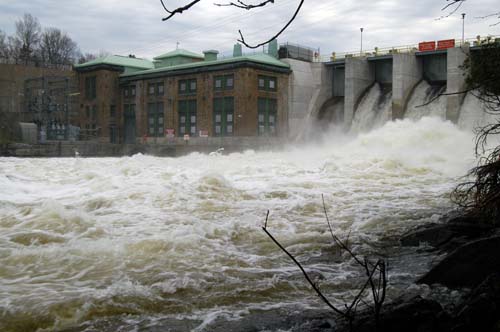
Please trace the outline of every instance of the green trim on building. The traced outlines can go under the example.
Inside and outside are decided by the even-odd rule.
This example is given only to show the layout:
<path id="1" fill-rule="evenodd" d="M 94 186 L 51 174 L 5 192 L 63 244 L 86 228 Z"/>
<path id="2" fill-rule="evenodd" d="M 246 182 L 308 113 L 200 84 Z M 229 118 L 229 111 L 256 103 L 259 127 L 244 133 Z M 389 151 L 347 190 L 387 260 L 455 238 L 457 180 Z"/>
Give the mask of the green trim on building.
<path id="1" fill-rule="evenodd" d="M 142 70 L 153 69 L 154 65 L 151 61 L 144 59 L 137 58 L 133 58 L 126 56 L 113 55 L 109 55 L 104 57 L 98 58 L 82 64 L 74 65 L 75 70 L 84 69 L 90 67 L 105 65 L 116 66 L 127 68 L 137 69 Z"/>
<path id="2" fill-rule="evenodd" d="M 153 58 L 155 60 L 160 60 L 173 57 L 187 57 L 191 58 L 204 59 L 204 56 L 187 50 L 181 49 L 177 49 L 173 51 L 171 51 Z"/>
<path id="3" fill-rule="evenodd" d="M 262 53 L 259 54 L 222 59 L 213 61 L 202 61 L 179 65 L 146 70 L 144 70 L 132 73 L 125 73 L 119 76 L 123 78 L 134 78 L 134 76 L 140 76 L 141 79 L 147 76 L 155 76 L 155 74 L 165 74 L 170 72 L 185 71 L 187 72 L 199 70 L 201 68 L 206 68 L 225 65 L 231 65 L 244 62 L 273 67 L 288 71 L 291 69 L 289 65 L 267 54 Z"/>

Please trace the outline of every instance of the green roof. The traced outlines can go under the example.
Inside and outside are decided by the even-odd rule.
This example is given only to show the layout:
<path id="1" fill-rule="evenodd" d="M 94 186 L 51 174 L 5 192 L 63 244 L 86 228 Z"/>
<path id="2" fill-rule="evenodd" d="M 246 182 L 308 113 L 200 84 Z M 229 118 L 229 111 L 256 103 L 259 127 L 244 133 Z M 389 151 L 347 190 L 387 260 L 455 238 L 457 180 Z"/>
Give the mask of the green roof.
<path id="1" fill-rule="evenodd" d="M 174 71 L 179 70 L 192 69 L 202 67 L 206 67 L 240 62 L 247 61 L 252 62 L 260 64 L 283 68 L 290 68 L 290 65 L 283 62 L 269 55 L 264 53 L 249 55 L 243 55 L 243 56 L 220 59 L 212 61 L 202 61 L 185 64 L 178 65 L 145 70 L 137 71 L 133 73 L 126 73 L 121 75 L 121 77 L 129 77 L 138 75 L 142 75 L 166 72 Z"/>
<path id="2" fill-rule="evenodd" d="M 98 58 L 85 63 L 73 66 L 76 68 L 83 68 L 88 67 L 105 64 L 106 65 L 114 65 L 118 66 L 134 68 L 143 69 L 151 69 L 155 67 L 152 62 L 148 60 L 144 59 L 136 58 L 132 58 L 127 56 L 111 55 L 107 56 Z"/>
<path id="3" fill-rule="evenodd" d="M 205 57 L 204 56 L 187 50 L 181 49 L 176 49 L 176 50 L 163 54 L 154 58 L 154 60 L 158 60 L 163 59 L 175 57 L 186 57 L 203 59 Z"/>

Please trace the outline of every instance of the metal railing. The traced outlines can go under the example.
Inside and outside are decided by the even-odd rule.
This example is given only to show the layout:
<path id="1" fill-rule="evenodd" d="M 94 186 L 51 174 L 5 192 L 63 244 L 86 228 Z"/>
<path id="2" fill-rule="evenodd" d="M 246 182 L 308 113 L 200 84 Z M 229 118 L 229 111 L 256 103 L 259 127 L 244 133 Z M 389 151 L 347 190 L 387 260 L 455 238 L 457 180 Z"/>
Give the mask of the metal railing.
<path id="1" fill-rule="evenodd" d="M 330 55 L 320 55 L 318 62 L 329 62 L 338 60 L 342 60 L 349 57 L 371 57 L 388 55 L 400 53 L 411 53 L 418 52 L 418 44 L 411 44 L 413 45 L 393 46 L 394 47 L 376 48 L 372 49 L 361 52 L 360 51 L 344 52 L 338 53 L 334 52 Z M 472 38 L 467 38 L 462 43 L 462 39 L 455 39 L 455 47 L 461 47 L 462 45 L 473 46 L 478 46 L 490 43 L 500 42 L 500 36 L 498 35 L 489 36 Z"/>

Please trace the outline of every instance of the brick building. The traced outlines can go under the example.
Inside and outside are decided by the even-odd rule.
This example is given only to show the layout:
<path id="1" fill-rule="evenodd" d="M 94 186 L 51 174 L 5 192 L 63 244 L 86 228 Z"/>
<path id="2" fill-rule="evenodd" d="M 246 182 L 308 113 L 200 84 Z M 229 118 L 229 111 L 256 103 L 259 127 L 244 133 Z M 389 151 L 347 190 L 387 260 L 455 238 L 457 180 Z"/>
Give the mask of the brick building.
<path id="1" fill-rule="evenodd" d="M 218 52 L 210 50 L 201 55 L 180 49 L 158 56 L 151 61 L 132 57 L 108 56 L 75 66 L 79 82 L 80 98 L 79 122 L 84 131 L 96 134 L 101 141 L 117 143 L 155 142 L 160 143 L 177 138 L 206 136 L 211 137 L 240 137 L 271 136 L 284 137 L 287 133 L 288 78 L 291 71 L 289 65 L 268 54 L 242 55 L 240 45 L 235 45 L 232 57 L 218 59 Z"/>

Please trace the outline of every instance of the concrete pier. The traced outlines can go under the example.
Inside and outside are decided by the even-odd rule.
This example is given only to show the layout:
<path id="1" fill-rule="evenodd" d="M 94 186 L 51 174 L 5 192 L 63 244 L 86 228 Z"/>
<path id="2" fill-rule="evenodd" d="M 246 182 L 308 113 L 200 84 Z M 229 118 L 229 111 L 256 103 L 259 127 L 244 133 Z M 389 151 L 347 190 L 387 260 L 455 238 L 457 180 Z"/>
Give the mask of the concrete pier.
<path id="1" fill-rule="evenodd" d="M 422 62 L 412 53 L 406 54 L 393 54 L 393 79 L 392 86 L 393 90 L 392 101 L 392 119 L 400 119 L 404 117 L 405 109 L 412 92 L 416 86 L 422 79 L 423 75 Z"/>
<path id="2" fill-rule="evenodd" d="M 366 58 L 346 58 L 345 63 L 345 95 L 344 118 L 344 123 L 345 127 L 349 127 L 351 125 L 358 102 L 363 93 L 375 82 L 375 71 Z"/>
<path id="3" fill-rule="evenodd" d="M 289 137 L 293 139 L 297 138 L 308 124 L 309 117 L 315 115 L 326 101 L 332 97 L 332 75 L 332 68 L 326 66 L 322 63 L 313 63 L 292 59 L 282 59 L 282 61 L 290 64 L 292 71 L 291 78 L 289 81 L 289 102 L 288 106 L 289 114 Z"/>
<path id="4" fill-rule="evenodd" d="M 470 53 L 469 47 L 463 47 L 461 48 L 452 48 L 448 49 L 447 58 L 447 88 L 446 93 L 455 93 L 465 91 L 465 82 L 466 74 L 463 67 L 463 63 Z M 460 93 L 462 94 L 450 95 L 447 96 L 446 118 L 454 123 L 458 122 L 460 106 L 461 106 L 465 97 L 465 93 Z"/>

